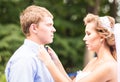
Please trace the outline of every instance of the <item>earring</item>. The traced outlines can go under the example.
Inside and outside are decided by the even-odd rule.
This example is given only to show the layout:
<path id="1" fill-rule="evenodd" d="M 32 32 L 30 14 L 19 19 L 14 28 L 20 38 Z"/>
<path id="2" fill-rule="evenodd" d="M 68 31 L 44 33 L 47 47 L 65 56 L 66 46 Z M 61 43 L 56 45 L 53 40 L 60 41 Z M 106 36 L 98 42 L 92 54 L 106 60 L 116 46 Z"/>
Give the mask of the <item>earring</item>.
<path id="1" fill-rule="evenodd" d="M 101 44 L 103 41 L 103 39 L 100 39 Z"/>

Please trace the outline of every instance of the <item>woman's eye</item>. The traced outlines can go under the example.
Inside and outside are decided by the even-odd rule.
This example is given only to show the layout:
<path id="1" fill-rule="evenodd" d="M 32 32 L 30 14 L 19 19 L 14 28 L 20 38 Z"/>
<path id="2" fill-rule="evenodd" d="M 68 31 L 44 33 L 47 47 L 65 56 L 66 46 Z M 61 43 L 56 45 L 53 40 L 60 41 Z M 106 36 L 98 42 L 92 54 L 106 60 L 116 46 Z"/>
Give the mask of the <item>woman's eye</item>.
<path id="1" fill-rule="evenodd" d="M 90 33 L 87 33 L 87 35 L 90 35 Z"/>

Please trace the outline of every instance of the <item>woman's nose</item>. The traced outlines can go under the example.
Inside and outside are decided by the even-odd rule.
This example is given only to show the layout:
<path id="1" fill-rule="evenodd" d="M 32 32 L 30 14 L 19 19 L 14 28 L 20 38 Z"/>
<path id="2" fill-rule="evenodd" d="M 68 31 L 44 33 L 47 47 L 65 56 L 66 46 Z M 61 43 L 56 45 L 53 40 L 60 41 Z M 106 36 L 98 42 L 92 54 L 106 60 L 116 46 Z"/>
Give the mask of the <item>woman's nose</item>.
<path id="1" fill-rule="evenodd" d="M 86 40 L 84 35 L 83 41 L 85 41 Z"/>

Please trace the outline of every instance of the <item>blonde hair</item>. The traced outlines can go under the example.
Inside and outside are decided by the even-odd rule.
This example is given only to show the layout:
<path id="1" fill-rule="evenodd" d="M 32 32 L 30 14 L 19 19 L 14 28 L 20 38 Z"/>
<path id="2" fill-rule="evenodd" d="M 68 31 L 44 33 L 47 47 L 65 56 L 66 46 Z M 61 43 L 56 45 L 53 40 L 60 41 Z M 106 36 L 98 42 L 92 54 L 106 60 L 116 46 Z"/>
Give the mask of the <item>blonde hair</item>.
<path id="1" fill-rule="evenodd" d="M 84 19 L 84 21 L 85 25 L 92 22 L 95 23 L 96 27 L 95 28 L 96 32 L 103 38 L 105 39 L 106 43 L 109 47 L 112 54 L 115 59 L 116 59 L 116 55 L 115 42 L 115 38 L 113 32 L 108 29 L 102 25 L 102 22 L 104 22 L 104 21 L 100 21 L 100 17 L 97 15 L 96 15 L 89 13 Z M 109 16 L 106 16 L 108 19 L 110 23 L 110 27 L 111 29 L 114 28 L 115 21 L 113 17 Z"/>
<path id="2" fill-rule="evenodd" d="M 38 6 L 32 5 L 28 7 L 21 13 L 20 18 L 20 22 L 22 29 L 23 33 L 27 36 L 29 36 L 29 28 L 32 23 L 37 24 L 39 23 L 37 22 L 39 22 L 46 16 L 48 16 L 52 18 L 53 20 L 53 16 L 46 8 Z"/>

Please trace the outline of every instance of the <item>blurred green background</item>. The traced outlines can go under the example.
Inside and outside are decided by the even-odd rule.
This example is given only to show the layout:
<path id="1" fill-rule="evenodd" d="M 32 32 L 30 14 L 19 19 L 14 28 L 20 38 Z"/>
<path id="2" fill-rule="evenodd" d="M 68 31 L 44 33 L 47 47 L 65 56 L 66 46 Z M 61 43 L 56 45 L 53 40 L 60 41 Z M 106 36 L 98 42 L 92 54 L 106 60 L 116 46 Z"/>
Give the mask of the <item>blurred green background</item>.
<path id="1" fill-rule="evenodd" d="M 34 5 L 38 5 L 46 7 L 54 16 L 54 25 L 57 31 L 56 30 L 54 41 L 50 46 L 55 50 L 59 57 L 65 68 L 68 73 L 73 72 L 74 72 L 83 68 L 84 66 L 84 62 L 85 46 L 83 40 L 82 40 L 84 36 L 84 31 L 85 25 L 84 27 L 83 19 L 87 14 L 88 13 L 92 13 L 97 14 L 101 16 L 105 15 L 109 15 L 115 18 L 117 23 L 118 22 L 120 21 L 119 4 L 120 1 L 114 0 L 0 0 L 0 82 L 6 82 L 4 74 L 4 70 L 7 62 L 17 48 L 22 44 L 25 37 L 24 36 L 21 30 L 19 20 L 19 15 L 22 10 L 28 6 L 34 4 Z"/>

